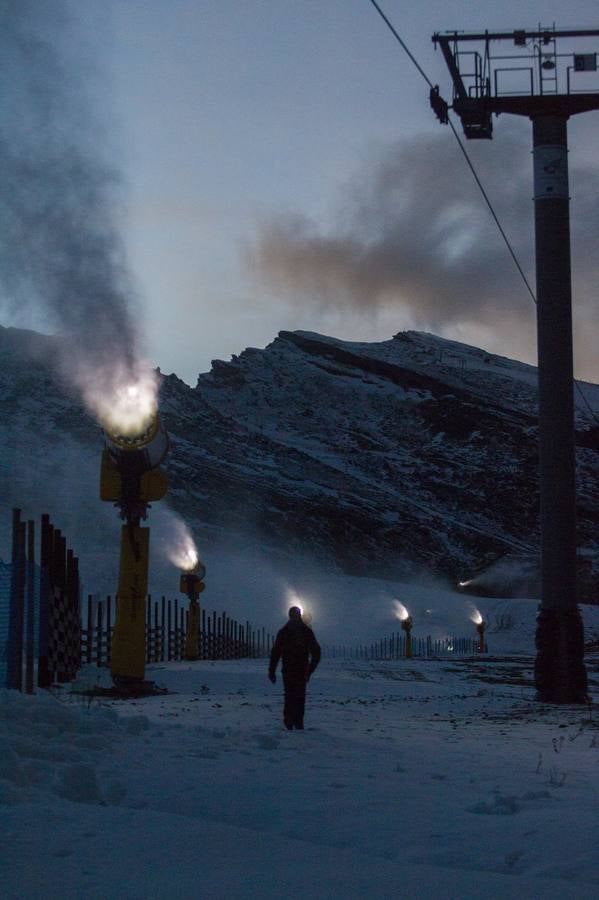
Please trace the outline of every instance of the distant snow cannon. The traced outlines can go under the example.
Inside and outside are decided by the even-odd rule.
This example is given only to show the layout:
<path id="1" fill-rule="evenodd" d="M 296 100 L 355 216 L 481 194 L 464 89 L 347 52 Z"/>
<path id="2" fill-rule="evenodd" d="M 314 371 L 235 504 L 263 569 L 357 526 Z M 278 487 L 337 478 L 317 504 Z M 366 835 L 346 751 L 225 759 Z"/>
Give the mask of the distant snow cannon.
<path id="1" fill-rule="evenodd" d="M 314 603 L 311 598 L 306 598 L 295 589 L 287 586 L 284 594 L 283 603 L 284 614 L 287 615 L 290 607 L 297 607 L 300 611 L 302 621 L 311 628 L 313 620 L 313 613 Z"/>
<path id="2" fill-rule="evenodd" d="M 485 636 L 486 624 L 479 610 L 475 608 L 472 613 L 471 620 L 475 625 L 477 633 L 479 636 L 479 653 L 485 653 L 486 651 Z"/>
<path id="3" fill-rule="evenodd" d="M 401 628 L 405 631 L 406 635 L 406 641 L 405 658 L 412 658 L 413 654 L 412 642 L 412 638 L 411 634 L 413 625 L 413 619 L 409 616 L 401 621 Z"/>
<path id="4" fill-rule="evenodd" d="M 199 625 L 200 609 L 198 600 L 199 596 L 205 589 L 204 579 L 206 574 L 206 568 L 200 561 L 195 552 L 195 561 L 190 569 L 184 569 L 180 577 L 180 592 L 188 597 L 190 601 L 188 613 L 188 619 L 185 646 L 185 660 L 196 660 L 200 658 L 199 647 Z"/>
<path id="5" fill-rule="evenodd" d="M 106 445 L 102 455 L 100 486 L 100 498 L 120 508 L 120 517 L 126 521 L 121 530 L 117 612 L 111 648 L 111 673 L 116 686 L 139 689 L 144 682 L 146 652 L 145 645 L 146 620 L 145 616 L 149 560 L 149 528 L 140 526 L 140 521 L 146 518 L 149 504 L 165 496 L 168 486 L 167 474 L 160 466 L 168 452 L 169 440 L 158 415 L 154 391 L 151 396 L 137 384 L 131 384 L 116 392 L 111 413 L 103 423 Z"/>
<path id="6" fill-rule="evenodd" d="M 406 607 L 399 601 L 395 601 L 395 615 L 400 621 L 402 630 L 406 633 L 405 658 L 412 658 L 413 655 L 412 640 L 411 634 L 413 625 L 413 621 Z"/>
<path id="7" fill-rule="evenodd" d="M 457 588 L 460 593 L 475 596 L 506 598 L 527 597 L 540 597 L 540 561 L 538 553 L 523 551 L 505 551 L 486 558 L 477 565 L 461 580 L 457 582 Z"/>

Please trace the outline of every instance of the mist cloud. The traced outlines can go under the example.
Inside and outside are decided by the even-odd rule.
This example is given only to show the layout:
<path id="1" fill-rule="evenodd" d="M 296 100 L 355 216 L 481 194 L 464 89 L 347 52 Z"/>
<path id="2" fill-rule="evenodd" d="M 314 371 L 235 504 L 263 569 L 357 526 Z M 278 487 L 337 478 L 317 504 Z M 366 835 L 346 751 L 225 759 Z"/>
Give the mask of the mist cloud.
<path id="1" fill-rule="evenodd" d="M 451 135 L 440 130 L 439 134 L 402 140 L 380 152 L 347 189 L 348 196 L 335 216 L 333 226 L 326 229 L 303 217 L 288 215 L 263 223 L 248 258 L 254 273 L 273 290 L 297 303 L 365 311 L 385 307 L 407 314 L 412 326 L 442 334 L 494 334 L 504 353 L 535 358 L 535 309 Z M 502 121 L 501 136 L 491 143 L 469 144 L 468 149 L 534 291 L 534 233 L 529 129 L 517 129 Z M 599 314 L 596 307 L 597 239 L 599 232 L 599 172 L 571 164 L 572 220 L 575 313 L 585 326 L 578 342 L 578 362 L 587 370 L 594 368 L 599 332 Z"/>
<path id="2" fill-rule="evenodd" d="M 8 309 L 27 308 L 41 312 L 49 325 L 65 335 L 64 352 L 59 362 L 63 372 L 79 389 L 92 407 L 92 390 L 109 391 L 115 371 L 133 370 L 138 364 L 137 332 L 129 309 L 133 292 L 120 239 L 115 224 L 119 192 L 118 178 L 99 151 L 101 128 L 94 111 L 83 60 L 77 57 L 77 35 L 68 15 L 68 6 L 57 0 L 2 0 L 0 7 L 0 76 L 3 87 L 3 107 L 0 122 L 0 168 L 3 174 L 0 201 L 0 281 L 3 305 Z"/>

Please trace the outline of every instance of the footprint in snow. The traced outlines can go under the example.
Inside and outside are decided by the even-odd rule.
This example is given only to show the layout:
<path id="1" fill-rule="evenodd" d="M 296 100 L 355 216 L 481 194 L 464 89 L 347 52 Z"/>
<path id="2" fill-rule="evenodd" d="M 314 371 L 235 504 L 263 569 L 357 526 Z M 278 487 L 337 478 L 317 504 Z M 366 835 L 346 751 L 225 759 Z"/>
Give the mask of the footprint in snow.
<path id="1" fill-rule="evenodd" d="M 260 749 L 272 750 L 277 748 L 279 745 L 279 740 L 269 735 L 265 734 L 256 734 L 253 739 L 257 744 Z"/>
<path id="2" fill-rule="evenodd" d="M 492 803 L 481 802 L 468 809 L 467 811 L 478 814 L 489 815 L 511 815 L 515 814 L 523 809 L 522 804 L 518 802 L 517 798 L 510 796 L 498 796 L 494 798 Z"/>
<path id="3" fill-rule="evenodd" d="M 526 808 L 531 802 L 538 801 L 551 800 L 552 796 L 550 792 L 544 790 L 528 792 L 519 797 L 498 795 L 493 798 L 493 802 L 489 803 L 481 802 L 470 808 L 467 811 L 479 814 L 500 815 L 512 815 Z"/>

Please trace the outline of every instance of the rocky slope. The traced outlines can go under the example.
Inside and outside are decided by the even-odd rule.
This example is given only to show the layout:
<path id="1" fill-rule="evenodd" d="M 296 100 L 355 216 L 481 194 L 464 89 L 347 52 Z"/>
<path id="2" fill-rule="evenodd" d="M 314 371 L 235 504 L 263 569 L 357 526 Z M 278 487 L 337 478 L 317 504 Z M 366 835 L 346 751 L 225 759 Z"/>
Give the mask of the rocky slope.
<path id="1" fill-rule="evenodd" d="M 168 464 L 171 481 L 170 502 L 201 534 L 204 542 L 225 534 L 258 534 L 269 552 L 307 555 L 351 573 L 395 577 L 424 569 L 453 580 L 469 576 L 477 566 L 503 554 L 534 554 L 538 547 L 536 370 L 532 367 L 423 333 L 407 332 L 381 343 L 353 343 L 304 332 L 283 332 L 264 350 L 249 348 L 229 362 L 216 361 L 193 389 L 173 375 L 162 377 L 161 410 L 173 442 Z M 13 329 L 0 329 L 0 411 L 5 452 L 2 491 L 13 502 L 26 485 L 28 470 L 48 485 L 65 449 L 85 448 L 94 466 L 102 443 L 99 429 L 52 375 L 52 339 Z M 599 427 L 581 402 L 577 414 L 579 534 L 582 555 L 599 571 Z M 599 386 L 582 384 L 582 390 L 599 417 Z"/>

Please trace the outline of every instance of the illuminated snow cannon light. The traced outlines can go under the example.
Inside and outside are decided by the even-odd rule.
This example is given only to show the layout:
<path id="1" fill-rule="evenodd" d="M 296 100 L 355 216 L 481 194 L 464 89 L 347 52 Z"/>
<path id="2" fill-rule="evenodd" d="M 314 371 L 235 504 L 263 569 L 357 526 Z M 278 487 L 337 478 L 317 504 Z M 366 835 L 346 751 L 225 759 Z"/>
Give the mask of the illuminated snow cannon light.
<path id="1" fill-rule="evenodd" d="M 106 446 L 103 454 L 101 480 L 101 498 L 112 501 L 121 509 L 121 516 L 129 523 L 139 525 L 139 521 L 146 518 L 149 502 L 163 498 L 167 488 L 166 473 L 159 468 L 169 449 L 168 436 L 161 423 L 154 394 L 151 385 L 142 380 L 132 382 L 114 391 L 112 408 L 101 421 L 104 431 Z"/>
<path id="2" fill-rule="evenodd" d="M 299 609 L 302 620 L 306 625 L 311 626 L 313 621 L 312 609 L 307 606 L 308 601 L 307 601 L 292 589 L 287 589 L 285 596 L 285 612 L 288 613 L 290 607 L 295 607 Z"/>
<path id="3" fill-rule="evenodd" d="M 172 560 L 177 567 L 183 570 L 184 573 L 192 573 L 198 568 L 199 558 L 197 550 L 194 545 L 190 545 L 173 554 Z"/>
<path id="4" fill-rule="evenodd" d="M 180 592 L 186 595 L 192 602 L 197 601 L 199 594 L 203 592 L 205 588 L 204 580 L 206 573 L 206 568 L 196 556 L 196 563 L 192 568 L 186 569 L 181 573 L 179 586 Z"/>
<path id="5" fill-rule="evenodd" d="M 307 609 L 304 603 L 294 603 L 293 606 L 299 607 L 301 620 L 307 625 L 311 628 L 313 621 L 313 615 L 311 610 Z"/>
<path id="6" fill-rule="evenodd" d="M 413 654 L 412 642 L 412 638 L 411 634 L 413 625 L 413 621 L 406 607 L 399 601 L 395 601 L 394 604 L 396 617 L 400 620 L 402 630 L 406 633 L 405 656 L 407 658 L 412 658 Z"/>
<path id="7" fill-rule="evenodd" d="M 116 685 L 122 688 L 143 689 L 145 669 L 145 616 L 149 559 L 149 528 L 140 526 L 141 520 L 145 519 L 150 502 L 161 499 L 167 491 L 168 483 L 166 472 L 160 467 L 168 451 L 169 441 L 158 414 L 152 378 L 131 380 L 113 393 L 110 411 L 101 417 L 106 443 L 102 456 L 100 484 L 101 500 L 112 502 L 119 508 L 121 518 L 125 520 L 121 530 L 117 615 L 111 649 L 111 674 Z"/>
<path id="8" fill-rule="evenodd" d="M 197 551 L 195 547 L 187 549 L 187 562 L 193 562 L 191 566 L 184 566 L 180 578 L 179 588 L 181 593 L 186 595 L 189 599 L 189 604 L 187 630 L 185 642 L 185 660 L 196 660 L 200 658 L 199 645 L 199 633 L 200 611 L 198 598 L 205 588 L 204 580 L 207 570 L 198 557 Z"/>
<path id="9" fill-rule="evenodd" d="M 486 651 L 485 634 L 486 624 L 479 610 L 474 608 L 470 617 L 472 622 L 475 624 L 476 630 L 479 636 L 479 653 L 485 653 Z"/>
<path id="10" fill-rule="evenodd" d="M 130 441 L 134 443 L 142 441 L 148 430 L 152 428 L 157 412 L 157 398 L 158 386 L 155 373 L 150 370 L 139 372 L 124 372 L 117 375 L 115 382 L 107 379 L 93 386 L 93 392 L 88 391 L 88 400 L 107 434 L 116 436 L 123 442 Z"/>

